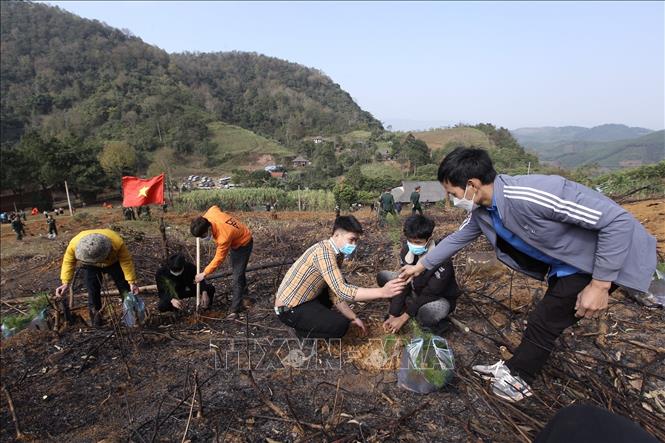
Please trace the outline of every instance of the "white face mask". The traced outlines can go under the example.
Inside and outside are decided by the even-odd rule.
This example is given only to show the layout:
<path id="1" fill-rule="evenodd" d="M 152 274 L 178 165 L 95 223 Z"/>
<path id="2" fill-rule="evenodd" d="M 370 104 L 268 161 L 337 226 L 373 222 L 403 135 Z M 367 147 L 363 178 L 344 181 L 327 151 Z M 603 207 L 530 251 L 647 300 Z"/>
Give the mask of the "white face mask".
<path id="1" fill-rule="evenodd" d="M 466 210 L 468 212 L 472 212 L 477 206 L 473 200 L 475 197 L 476 191 L 470 200 L 466 198 L 466 194 L 468 189 L 468 184 L 464 192 L 463 198 L 459 199 L 453 196 L 453 206 Z"/>

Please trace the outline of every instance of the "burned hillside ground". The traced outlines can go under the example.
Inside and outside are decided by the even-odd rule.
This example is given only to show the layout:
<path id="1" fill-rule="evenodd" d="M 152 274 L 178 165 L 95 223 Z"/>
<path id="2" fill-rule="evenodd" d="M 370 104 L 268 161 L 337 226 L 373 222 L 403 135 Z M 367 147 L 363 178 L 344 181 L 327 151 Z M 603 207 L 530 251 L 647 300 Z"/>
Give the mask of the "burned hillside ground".
<path id="1" fill-rule="evenodd" d="M 464 292 L 454 314 L 457 326 L 445 334 L 456 356 L 455 379 L 440 391 L 424 396 L 397 387 L 394 360 L 384 352 L 382 324 L 389 302 L 356 303 L 354 309 L 370 328 L 369 337 L 360 337 L 354 328 L 341 342 L 301 349 L 272 311 L 273 297 L 288 264 L 248 273 L 249 295 L 257 301 L 242 320 L 225 320 L 231 288 L 228 277 L 213 281 L 218 291 L 212 309 L 196 318 L 192 301 L 186 313 L 159 316 L 156 311 L 156 294 L 147 291 L 141 295 L 151 310 L 145 327 L 131 330 L 119 325 L 119 296 L 108 295 L 109 321 L 102 329 L 93 329 L 82 323 L 55 331 L 25 330 L 2 342 L 2 400 L 0 437 L 6 442 L 17 438 L 17 425 L 26 438 L 42 441 L 181 441 L 298 441 L 530 441 L 558 409 L 573 403 L 597 404 L 634 420 L 661 440 L 665 440 L 665 311 L 641 306 L 620 290 L 611 294 L 609 312 L 600 320 L 583 320 L 563 334 L 543 373 L 533 385 L 534 397 L 513 405 L 492 396 L 489 384 L 471 373 L 470 366 L 507 358 L 518 344 L 529 312 L 546 290 L 544 283 L 529 279 L 493 262 L 490 245 L 482 238 L 454 258 L 458 281 Z M 296 259 L 309 245 L 329 235 L 333 214 L 278 214 L 276 219 L 263 213 L 238 214 L 254 232 L 255 244 L 250 266 Z M 58 282 L 60 260 L 68 239 L 81 229 L 93 227 L 80 222 L 53 248 L 36 253 L 2 257 L 2 313 L 24 308 L 21 299 L 41 291 L 52 291 Z M 366 232 L 355 258 L 344 266 L 350 283 L 374 287 L 377 270 L 398 268 L 395 248 L 401 226 L 395 224 L 381 230 L 368 212 L 359 215 Z M 142 285 L 154 284 L 154 273 L 164 258 L 164 249 L 156 222 L 123 222 L 114 216 L 100 216 L 97 222 L 110 224 L 123 235 L 134 258 Z M 185 215 L 166 214 L 168 250 L 194 251 Z M 664 201 L 641 202 L 636 215 L 658 238 L 659 251 L 663 252 Z M 458 211 L 428 210 L 437 222 L 436 237 L 455 230 L 461 219 Z M 80 281 L 75 286 L 74 304 L 85 321 L 87 308 Z M 203 246 L 204 262 L 214 251 L 212 244 Z M 403 342 L 410 338 L 407 331 L 399 335 Z M 3 226 L 3 244 L 9 241 Z"/>

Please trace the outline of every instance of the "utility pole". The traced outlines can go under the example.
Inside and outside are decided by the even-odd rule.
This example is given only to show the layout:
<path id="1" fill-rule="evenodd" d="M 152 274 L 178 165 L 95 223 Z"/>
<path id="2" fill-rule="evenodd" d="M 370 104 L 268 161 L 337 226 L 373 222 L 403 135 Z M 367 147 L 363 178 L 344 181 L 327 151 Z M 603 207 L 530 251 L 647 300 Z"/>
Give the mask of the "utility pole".
<path id="1" fill-rule="evenodd" d="M 71 202 L 67 184 L 66 180 L 64 181 L 66 193 L 68 204 L 70 215 L 71 216 L 73 216 L 73 214 Z"/>
<path id="2" fill-rule="evenodd" d="M 299 213 L 302 209 L 301 208 L 301 198 L 300 189 L 300 185 L 298 185 L 298 207 Z"/>
<path id="3" fill-rule="evenodd" d="M 527 175 L 530 175 L 530 172 L 531 162 L 528 162 L 528 168 Z"/>

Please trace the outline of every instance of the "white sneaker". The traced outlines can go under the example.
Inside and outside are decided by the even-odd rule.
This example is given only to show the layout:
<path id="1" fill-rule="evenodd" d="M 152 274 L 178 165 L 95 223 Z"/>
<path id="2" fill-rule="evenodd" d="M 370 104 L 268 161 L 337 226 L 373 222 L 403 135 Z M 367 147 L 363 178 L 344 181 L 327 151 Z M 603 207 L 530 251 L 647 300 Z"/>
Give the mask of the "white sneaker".
<path id="1" fill-rule="evenodd" d="M 471 368 L 485 380 L 492 380 L 492 390 L 494 394 L 503 399 L 513 402 L 519 401 L 533 394 L 529 386 L 521 377 L 512 375 L 509 369 L 505 364 L 503 360 L 499 360 L 498 362 L 492 365 L 476 365 Z"/>
<path id="2" fill-rule="evenodd" d="M 510 371 L 505 364 L 503 360 L 499 360 L 498 362 L 492 365 L 480 365 L 472 366 L 472 370 L 480 375 L 484 380 L 490 380 L 501 377 L 504 373 L 510 374 Z"/>
<path id="3" fill-rule="evenodd" d="M 492 384 L 492 390 L 495 395 L 505 400 L 512 402 L 516 402 L 531 396 L 532 392 L 529 386 L 521 377 L 511 375 L 509 371 L 508 373 L 499 378 L 495 378 Z"/>

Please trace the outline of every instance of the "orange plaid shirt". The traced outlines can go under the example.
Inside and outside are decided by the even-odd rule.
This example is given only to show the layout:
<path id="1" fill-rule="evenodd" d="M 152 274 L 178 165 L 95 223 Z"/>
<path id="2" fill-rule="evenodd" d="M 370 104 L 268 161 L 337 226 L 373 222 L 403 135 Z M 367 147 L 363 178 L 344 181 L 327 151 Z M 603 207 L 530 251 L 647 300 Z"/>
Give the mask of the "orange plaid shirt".
<path id="1" fill-rule="evenodd" d="M 334 305 L 342 301 L 353 302 L 358 289 L 357 287 L 346 283 L 340 270 L 337 256 L 339 252 L 330 239 L 316 243 L 310 247 L 288 270 L 281 283 L 276 295 L 275 306 L 283 306 L 294 307 L 311 300 L 315 299 L 320 292 L 326 285 L 329 289 L 329 295 Z"/>

